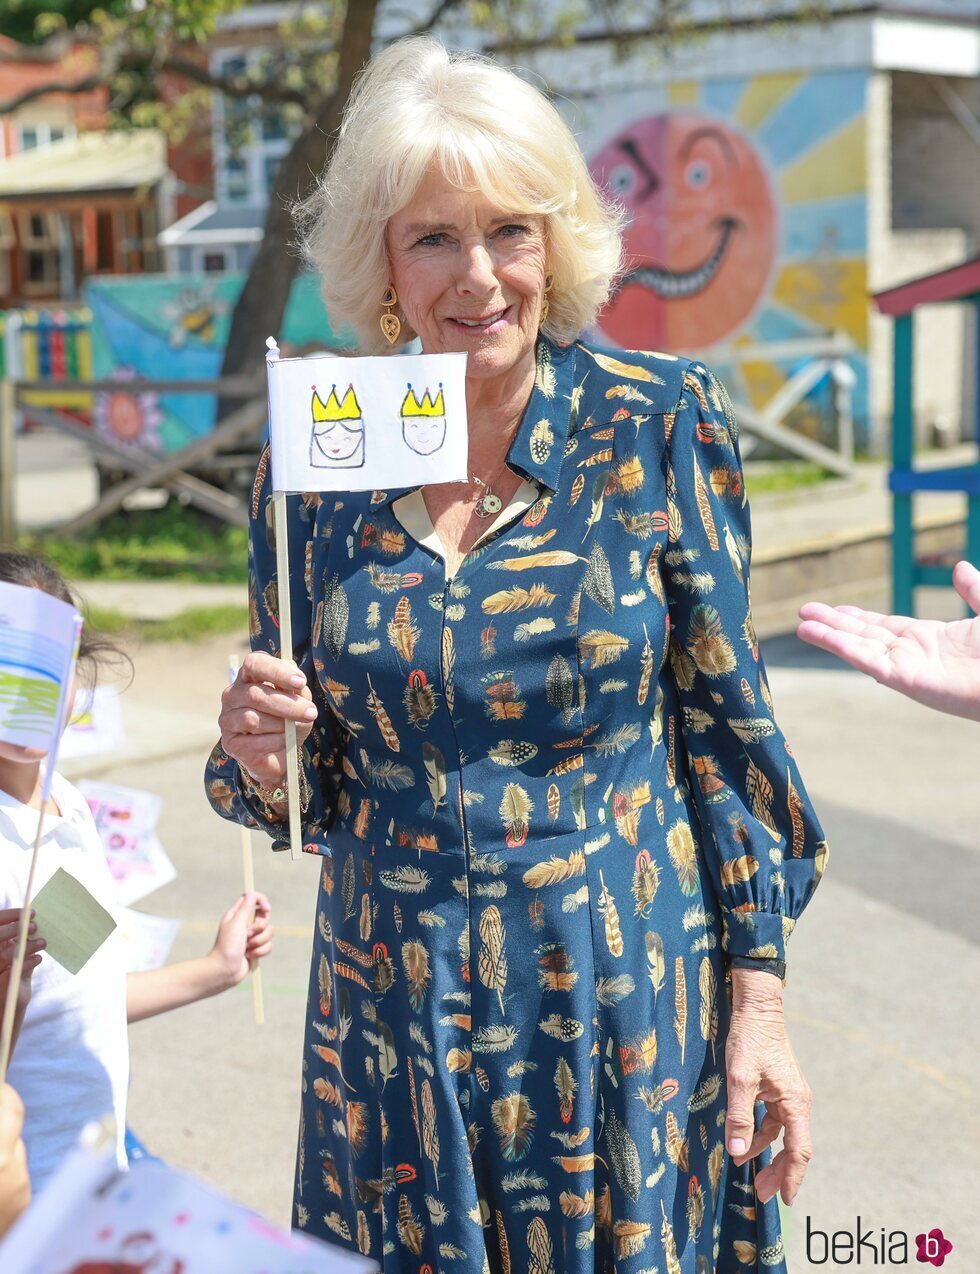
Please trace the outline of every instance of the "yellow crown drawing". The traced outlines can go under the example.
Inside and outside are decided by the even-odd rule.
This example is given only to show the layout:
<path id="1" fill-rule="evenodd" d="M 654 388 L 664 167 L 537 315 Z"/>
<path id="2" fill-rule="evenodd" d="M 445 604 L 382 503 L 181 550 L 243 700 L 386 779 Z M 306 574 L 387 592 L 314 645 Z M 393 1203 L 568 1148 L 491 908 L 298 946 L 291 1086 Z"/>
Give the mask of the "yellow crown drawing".
<path id="1" fill-rule="evenodd" d="M 338 399 L 336 393 L 336 385 L 332 386 L 331 391 L 325 405 L 316 390 L 313 386 L 312 413 L 314 423 L 335 422 L 361 418 L 361 410 L 351 383 L 341 403 Z"/>
<path id="2" fill-rule="evenodd" d="M 402 405 L 401 412 L 402 417 L 441 417 L 445 415 L 445 410 L 441 382 L 434 402 L 427 387 L 421 400 L 417 397 L 410 383 L 408 387 L 408 391 Z"/>

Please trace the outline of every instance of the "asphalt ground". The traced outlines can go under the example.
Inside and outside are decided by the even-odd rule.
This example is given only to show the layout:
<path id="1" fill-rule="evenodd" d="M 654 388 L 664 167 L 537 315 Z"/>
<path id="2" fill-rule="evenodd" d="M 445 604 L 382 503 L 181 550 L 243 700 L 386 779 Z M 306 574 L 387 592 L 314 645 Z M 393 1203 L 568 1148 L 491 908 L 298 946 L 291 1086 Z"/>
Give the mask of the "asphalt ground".
<path id="1" fill-rule="evenodd" d="M 788 1269 L 848 1269 L 857 1264 L 857 1216 L 865 1238 L 861 1266 L 875 1265 L 870 1244 L 894 1249 L 898 1234 L 908 1235 L 909 1264 L 916 1269 L 914 1235 L 938 1226 L 955 1246 L 945 1265 L 954 1273 L 980 1267 L 980 1121 L 977 1074 L 980 1039 L 977 901 L 980 889 L 977 823 L 980 726 L 933 713 L 907 702 L 788 636 L 764 643 L 777 712 L 829 837 L 832 853 L 827 875 L 791 940 L 786 1006 L 791 1037 L 814 1094 L 814 1156 L 803 1191 L 787 1219 Z M 249 985 L 183 1011 L 133 1027 L 130 1124 L 154 1152 L 214 1183 L 279 1223 L 289 1219 L 308 965 L 319 863 L 270 853 L 259 835 L 254 836 L 257 884 L 272 900 L 278 940 L 264 971 L 266 1025 L 254 1026 Z M 183 920 L 172 959 L 188 958 L 208 950 L 220 915 L 242 886 L 239 830 L 210 812 L 200 778 L 210 745 L 230 642 L 195 646 L 147 647 L 136 653 L 136 676 L 123 699 L 128 739 L 127 754 L 71 767 L 164 796 L 160 835 L 179 872 L 176 881 L 140 902 L 141 909 Z M 839 1232 L 837 1255 L 820 1264 L 826 1249 L 818 1233 Z"/>

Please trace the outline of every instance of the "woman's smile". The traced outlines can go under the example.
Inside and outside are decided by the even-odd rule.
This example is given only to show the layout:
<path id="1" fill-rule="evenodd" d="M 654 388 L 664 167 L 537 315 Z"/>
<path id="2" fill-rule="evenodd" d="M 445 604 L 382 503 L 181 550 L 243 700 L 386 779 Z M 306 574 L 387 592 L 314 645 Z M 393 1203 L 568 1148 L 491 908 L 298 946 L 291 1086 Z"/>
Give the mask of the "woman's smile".
<path id="1" fill-rule="evenodd" d="M 509 306 L 492 312 L 483 318 L 475 318 L 459 316 L 452 317 L 448 320 L 456 327 L 479 334 L 494 333 L 502 330 L 508 320 L 513 307 Z"/>

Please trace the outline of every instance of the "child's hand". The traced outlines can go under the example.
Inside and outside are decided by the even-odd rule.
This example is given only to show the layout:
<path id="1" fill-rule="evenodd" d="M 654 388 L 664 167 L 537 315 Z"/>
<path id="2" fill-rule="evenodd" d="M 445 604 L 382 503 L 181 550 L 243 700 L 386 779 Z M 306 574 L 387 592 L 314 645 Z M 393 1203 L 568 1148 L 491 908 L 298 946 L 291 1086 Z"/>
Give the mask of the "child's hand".
<path id="1" fill-rule="evenodd" d="M 22 909 L 0 909 L 0 1012 L 6 999 L 9 976 L 16 952 L 17 942 L 17 932 Z M 31 979 L 34 969 L 41 963 L 41 953 L 46 945 L 45 940 L 36 936 L 36 925 L 32 919 L 29 928 L 29 934 L 18 994 L 18 1007 L 24 1009 L 29 1002 L 31 993 Z"/>
<path id="2" fill-rule="evenodd" d="M 229 986 L 237 985 L 260 960 L 269 954 L 272 948 L 274 932 L 269 920 L 271 909 L 268 899 L 260 893 L 250 892 L 240 896 L 222 918 L 214 946 L 209 956 L 219 967 Z"/>
<path id="3" fill-rule="evenodd" d="M 17 1093 L 5 1083 L 0 1089 L 0 1239 L 5 1234 L 17 1217 L 29 1204 L 31 1195 L 25 1148 L 21 1136 L 24 1113 L 23 1105 Z"/>

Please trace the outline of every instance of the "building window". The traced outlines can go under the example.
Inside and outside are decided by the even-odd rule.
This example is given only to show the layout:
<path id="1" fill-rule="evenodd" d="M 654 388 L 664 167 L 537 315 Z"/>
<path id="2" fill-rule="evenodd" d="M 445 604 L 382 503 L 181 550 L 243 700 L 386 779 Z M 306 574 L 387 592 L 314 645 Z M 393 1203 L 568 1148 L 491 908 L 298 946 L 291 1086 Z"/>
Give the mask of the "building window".
<path id="1" fill-rule="evenodd" d="M 213 117 L 213 149 L 215 165 L 215 181 L 219 202 L 230 202 L 261 207 L 267 204 L 279 164 L 289 149 L 291 136 L 295 131 L 288 109 L 278 104 L 265 104 L 258 96 L 232 99 L 216 95 Z M 212 62 L 213 72 L 224 76 L 243 76 L 254 70 L 259 75 L 269 56 L 256 48 L 247 53 L 226 51 L 216 55 Z"/>
<path id="2" fill-rule="evenodd" d="M 39 295 L 52 295 L 58 292 L 60 279 L 59 260 L 59 246 L 60 238 L 57 215 L 45 213 L 21 214 L 19 221 L 20 243 L 23 259 L 23 291 Z"/>
<path id="3" fill-rule="evenodd" d="M 19 148 L 21 152 L 28 151 L 44 147 L 69 136 L 74 136 L 74 129 L 71 125 L 60 123 L 35 122 L 30 124 L 20 124 L 19 129 Z"/>
<path id="4" fill-rule="evenodd" d="M 213 273 L 225 272 L 227 268 L 225 252 L 219 251 L 207 251 L 202 254 L 202 264 L 204 272 Z"/>

